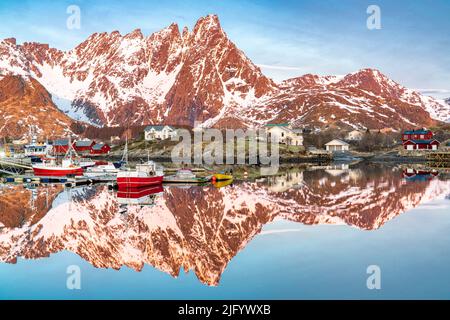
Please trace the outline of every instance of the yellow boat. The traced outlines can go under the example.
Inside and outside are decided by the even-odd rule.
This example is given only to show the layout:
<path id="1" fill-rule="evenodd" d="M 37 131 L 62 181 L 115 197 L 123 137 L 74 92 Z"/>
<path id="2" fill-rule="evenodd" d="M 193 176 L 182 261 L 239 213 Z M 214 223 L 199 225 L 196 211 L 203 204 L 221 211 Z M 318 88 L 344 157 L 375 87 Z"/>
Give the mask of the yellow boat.
<path id="1" fill-rule="evenodd" d="M 234 177 L 230 174 L 221 173 L 217 173 L 212 176 L 214 177 L 216 181 L 221 181 L 232 180 L 233 178 Z"/>
<path id="2" fill-rule="evenodd" d="M 213 183 L 214 187 L 218 189 L 221 188 L 225 187 L 232 184 L 233 182 L 233 181 L 231 178 L 230 180 L 226 180 Z"/>

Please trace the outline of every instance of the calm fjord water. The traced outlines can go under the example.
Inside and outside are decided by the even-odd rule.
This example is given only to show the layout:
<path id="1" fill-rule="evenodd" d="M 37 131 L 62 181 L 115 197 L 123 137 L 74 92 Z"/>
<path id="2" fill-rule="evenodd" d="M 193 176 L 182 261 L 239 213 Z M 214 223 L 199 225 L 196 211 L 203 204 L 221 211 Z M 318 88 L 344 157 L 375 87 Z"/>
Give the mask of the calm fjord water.
<path id="1" fill-rule="evenodd" d="M 0 298 L 103 299 L 213 299 L 217 298 L 244 299 L 361 299 L 450 298 L 450 182 L 446 173 L 406 170 L 396 167 L 373 165 L 362 165 L 351 168 L 341 167 L 302 171 L 294 168 L 277 177 L 235 183 L 229 186 L 177 187 L 146 190 L 140 195 L 113 192 L 106 186 L 89 186 L 66 190 L 60 186 L 30 187 L 6 185 L 0 187 Z M 368 290 L 367 285 L 367 268 L 373 264 L 381 268 L 381 290 Z M 80 270 L 81 290 L 67 290 L 68 266 L 78 266 Z"/>

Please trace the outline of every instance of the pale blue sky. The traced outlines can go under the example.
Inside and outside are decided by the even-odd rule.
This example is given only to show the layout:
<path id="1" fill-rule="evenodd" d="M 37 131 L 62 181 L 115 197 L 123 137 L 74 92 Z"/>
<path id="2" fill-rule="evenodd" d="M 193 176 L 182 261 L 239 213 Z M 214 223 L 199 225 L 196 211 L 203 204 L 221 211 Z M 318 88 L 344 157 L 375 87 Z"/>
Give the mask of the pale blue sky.
<path id="1" fill-rule="evenodd" d="M 189 1 L 172 0 L 168 4 L 161 1 L 84 1 L 76 0 L 64 1 L 12 1 L 0 0 L 0 38 L 16 37 L 20 43 L 24 41 L 44 42 L 61 49 L 70 49 L 94 32 L 119 30 L 123 34 L 140 27 L 146 35 L 163 28 L 173 22 L 191 28 L 199 17 L 212 13 L 218 14 L 225 32 L 256 64 L 262 66 L 264 73 L 278 80 L 309 73 L 324 74 L 344 74 L 368 67 L 377 68 L 395 80 L 411 88 L 426 89 L 435 96 L 450 96 L 450 1 L 442 0 L 400 0 L 396 1 L 380 0 L 375 1 L 357 0 L 322 0 L 273 1 L 239 0 Z M 368 30 L 366 26 L 367 8 L 371 4 L 377 4 L 381 10 L 382 30 Z M 67 7 L 73 3 L 81 8 L 81 30 L 66 29 Z"/>

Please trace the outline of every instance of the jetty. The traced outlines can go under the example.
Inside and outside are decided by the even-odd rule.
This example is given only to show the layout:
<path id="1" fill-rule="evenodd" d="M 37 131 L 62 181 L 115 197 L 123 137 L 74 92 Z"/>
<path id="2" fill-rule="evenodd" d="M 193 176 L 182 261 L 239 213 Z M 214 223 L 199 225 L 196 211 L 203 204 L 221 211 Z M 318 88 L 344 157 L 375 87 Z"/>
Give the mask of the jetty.
<path id="1" fill-rule="evenodd" d="M 24 159 L 18 158 L 1 158 L 0 161 L 0 172 L 5 174 L 12 175 L 19 175 L 32 170 L 31 161 L 28 161 Z"/>
<path id="2" fill-rule="evenodd" d="M 427 165 L 430 167 L 437 168 L 450 168 L 450 151 L 439 151 L 437 152 L 433 152 L 429 153 L 426 157 L 427 161 Z"/>
<path id="3" fill-rule="evenodd" d="M 24 183 L 43 184 L 64 184 L 65 186 L 72 187 L 102 183 L 110 183 L 114 184 L 116 181 L 116 177 L 112 176 L 105 176 L 93 178 L 83 177 L 85 176 L 67 177 L 43 177 L 31 175 L 13 175 L 0 178 L 0 183 L 7 183 L 20 184 Z"/>

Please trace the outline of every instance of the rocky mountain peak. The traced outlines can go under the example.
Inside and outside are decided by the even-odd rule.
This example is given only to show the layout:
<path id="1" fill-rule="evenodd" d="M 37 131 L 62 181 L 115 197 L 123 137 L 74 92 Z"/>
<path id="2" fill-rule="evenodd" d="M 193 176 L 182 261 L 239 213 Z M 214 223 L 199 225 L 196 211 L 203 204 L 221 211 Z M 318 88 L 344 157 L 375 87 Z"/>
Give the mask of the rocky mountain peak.
<path id="1" fill-rule="evenodd" d="M 0 41 L 0 74 L 8 74 L 30 76 L 36 79 L 51 93 L 54 101 L 67 113 L 97 125 L 111 125 L 163 123 L 192 125 L 199 121 L 204 127 L 231 124 L 238 126 L 259 126 L 271 121 L 302 121 L 318 127 L 331 125 L 339 122 L 339 126 L 354 124 L 359 127 L 382 128 L 386 127 L 401 128 L 405 125 L 429 126 L 435 123 L 433 119 L 449 119 L 450 112 L 447 104 L 404 88 L 375 69 L 364 69 L 346 76 L 322 76 L 309 74 L 282 82 L 279 86 L 263 74 L 259 68 L 226 36 L 217 15 L 209 15 L 199 19 L 191 33 L 186 26 L 181 32 L 176 22 L 146 38 L 139 28 L 123 36 L 117 31 L 93 34 L 72 50 L 66 52 L 38 43 L 25 43 L 19 46 L 12 38 Z"/>

